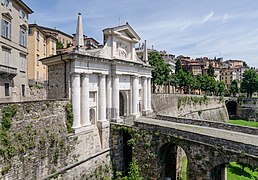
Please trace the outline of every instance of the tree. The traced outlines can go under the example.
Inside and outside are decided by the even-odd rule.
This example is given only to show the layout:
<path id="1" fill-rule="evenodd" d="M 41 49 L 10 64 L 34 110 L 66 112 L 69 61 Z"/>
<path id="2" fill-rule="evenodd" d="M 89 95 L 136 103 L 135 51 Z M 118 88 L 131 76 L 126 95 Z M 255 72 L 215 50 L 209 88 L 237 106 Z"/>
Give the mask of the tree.
<path id="1" fill-rule="evenodd" d="M 254 92 L 256 92 L 258 89 L 258 75 L 257 75 L 255 70 L 253 69 L 248 70 L 244 71 L 243 75 L 243 79 L 241 83 L 241 87 L 240 88 L 241 92 L 247 93 L 247 97 L 250 97 L 251 98 Z"/>
<path id="2" fill-rule="evenodd" d="M 58 41 L 57 44 L 57 49 L 63 49 L 63 43 L 60 41 Z"/>
<path id="3" fill-rule="evenodd" d="M 247 63 L 244 61 L 243 60 L 243 65 L 244 67 L 248 67 Z"/>
<path id="4" fill-rule="evenodd" d="M 210 64 L 209 64 L 207 72 L 208 76 L 213 77 L 215 77 L 215 72 L 214 67 Z"/>
<path id="5" fill-rule="evenodd" d="M 176 75 L 180 70 L 184 69 L 182 67 L 181 61 L 179 58 L 176 62 L 175 71 Z"/>
<path id="6" fill-rule="evenodd" d="M 155 92 L 155 85 L 163 85 L 168 84 L 170 78 L 171 70 L 169 67 L 169 65 L 165 63 L 163 59 L 161 54 L 158 52 L 154 52 L 156 51 L 149 53 L 149 61 L 150 65 L 154 67 L 154 69 L 152 71 L 152 76 L 153 92 Z"/>
<path id="7" fill-rule="evenodd" d="M 238 92 L 239 94 L 238 81 L 237 80 L 233 80 L 231 83 L 230 90 L 230 94 L 234 95 L 232 96 L 235 97 Z"/>

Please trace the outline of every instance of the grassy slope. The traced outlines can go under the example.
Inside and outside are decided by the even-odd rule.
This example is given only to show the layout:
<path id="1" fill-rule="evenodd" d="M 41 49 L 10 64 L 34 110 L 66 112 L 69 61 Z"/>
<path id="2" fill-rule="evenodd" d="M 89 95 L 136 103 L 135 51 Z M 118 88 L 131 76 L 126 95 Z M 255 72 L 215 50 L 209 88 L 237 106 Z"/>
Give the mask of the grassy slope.
<path id="1" fill-rule="evenodd" d="M 254 180 L 258 179 L 258 173 L 257 171 L 255 172 L 250 171 L 249 168 L 245 168 L 243 172 L 240 167 L 240 166 L 235 163 L 236 162 L 231 162 L 227 169 L 227 180 Z M 232 172 L 236 171 L 241 174 L 243 175 L 239 176 L 241 175 L 237 175 Z"/>
<path id="2" fill-rule="evenodd" d="M 233 124 L 244 126 L 248 126 L 258 128 L 258 122 L 249 121 L 241 120 L 229 120 L 228 123 Z"/>

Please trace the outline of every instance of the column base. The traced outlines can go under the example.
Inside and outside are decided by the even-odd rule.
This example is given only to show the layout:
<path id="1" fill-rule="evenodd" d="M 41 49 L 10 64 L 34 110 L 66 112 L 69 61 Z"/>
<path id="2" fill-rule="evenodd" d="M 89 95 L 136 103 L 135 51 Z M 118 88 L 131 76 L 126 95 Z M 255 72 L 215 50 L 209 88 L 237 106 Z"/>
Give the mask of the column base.
<path id="1" fill-rule="evenodd" d="M 137 114 L 132 114 L 132 115 L 134 118 L 135 119 L 139 118 L 141 115 L 140 113 L 135 113 Z"/>
<path id="2" fill-rule="evenodd" d="M 74 129 L 74 133 L 76 134 L 81 133 L 88 133 L 93 131 L 94 130 L 94 126 L 92 125 L 87 126 L 81 127 Z"/>
<path id="3" fill-rule="evenodd" d="M 143 116 L 147 116 L 153 113 L 153 110 L 151 109 L 149 110 L 143 110 L 142 113 Z"/>

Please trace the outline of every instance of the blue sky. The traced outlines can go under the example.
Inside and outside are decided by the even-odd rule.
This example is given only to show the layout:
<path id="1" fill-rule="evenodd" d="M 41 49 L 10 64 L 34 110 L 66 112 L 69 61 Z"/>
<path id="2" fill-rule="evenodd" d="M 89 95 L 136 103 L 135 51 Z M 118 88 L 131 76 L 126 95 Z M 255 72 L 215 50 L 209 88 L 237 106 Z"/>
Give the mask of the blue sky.
<path id="1" fill-rule="evenodd" d="M 84 34 L 92 37 L 102 43 L 102 30 L 108 27 L 113 27 L 128 22 L 135 30 L 142 39 L 142 41 L 146 39 L 150 49 L 152 44 L 156 50 L 165 50 L 171 54 L 189 56 L 193 58 L 206 56 L 211 58 L 220 56 L 226 59 L 238 59 L 245 60 L 248 65 L 258 67 L 258 0 L 159 0 L 43 0 L 23 0 L 34 12 L 30 17 L 29 22 L 49 27 L 54 27 L 69 34 L 75 33 L 77 16 L 78 12 L 82 12 Z"/>

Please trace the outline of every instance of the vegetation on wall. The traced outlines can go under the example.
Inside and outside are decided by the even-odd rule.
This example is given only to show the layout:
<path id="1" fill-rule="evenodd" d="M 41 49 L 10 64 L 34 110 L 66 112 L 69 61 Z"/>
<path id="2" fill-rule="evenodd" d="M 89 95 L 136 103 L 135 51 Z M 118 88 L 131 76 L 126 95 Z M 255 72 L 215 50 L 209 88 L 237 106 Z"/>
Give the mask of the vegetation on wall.
<path id="1" fill-rule="evenodd" d="M 67 117 L 66 121 L 66 125 L 68 133 L 73 133 L 74 131 L 74 129 L 72 129 L 73 120 L 73 116 L 72 105 L 71 103 L 67 103 L 65 106 L 66 115 Z"/>
<path id="2" fill-rule="evenodd" d="M 209 100 L 207 96 L 205 94 L 203 97 L 193 96 L 179 96 L 178 99 L 177 105 L 178 109 L 181 107 L 183 107 L 187 105 L 194 105 L 194 106 L 199 104 L 200 105 L 207 104 Z"/>
<path id="3" fill-rule="evenodd" d="M 39 128 L 35 121 L 30 121 L 22 123 L 22 125 L 14 123 L 17 118 L 17 114 L 19 106 L 15 104 L 2 107 L 1 113 L 2 115 L 1 119 L 0 144 L 0 158 L 3 160 L 1 166 L 1 174 L 4 175 L 9 172 L 13 165 L 17 166 L 17 164 L 13 164 L 14 159 L 13 158 L 15 155 L 15 161 L 18 158 L 24 167 L 22 167 L 23 170 L 27 167 L 29 163 L 35 163 L 33 159 L 42 159 L 47 158 L 49 162 L 49 168 L 52 169 L 57 167 L 60 162 L 64 160 L 64 156 L 68 155 L 72 147 L 66 145 L 65 140 L 66 142 L 65 130 L 63 127 L 57 128 L 51 125 L 43 128 Z M 46 109 L 50 107 L 49 102 L 45 102 Z M 25 108 L 28 107 L 33 108 L 32 104 L 26 104 Z M 24 113 L 30 113 L 30 110 L 27 111 L 25 110 Z M 42 110 L 40 107 L 38 111 Z M 34 114 L 37 116 L 39 114 Z"/>

